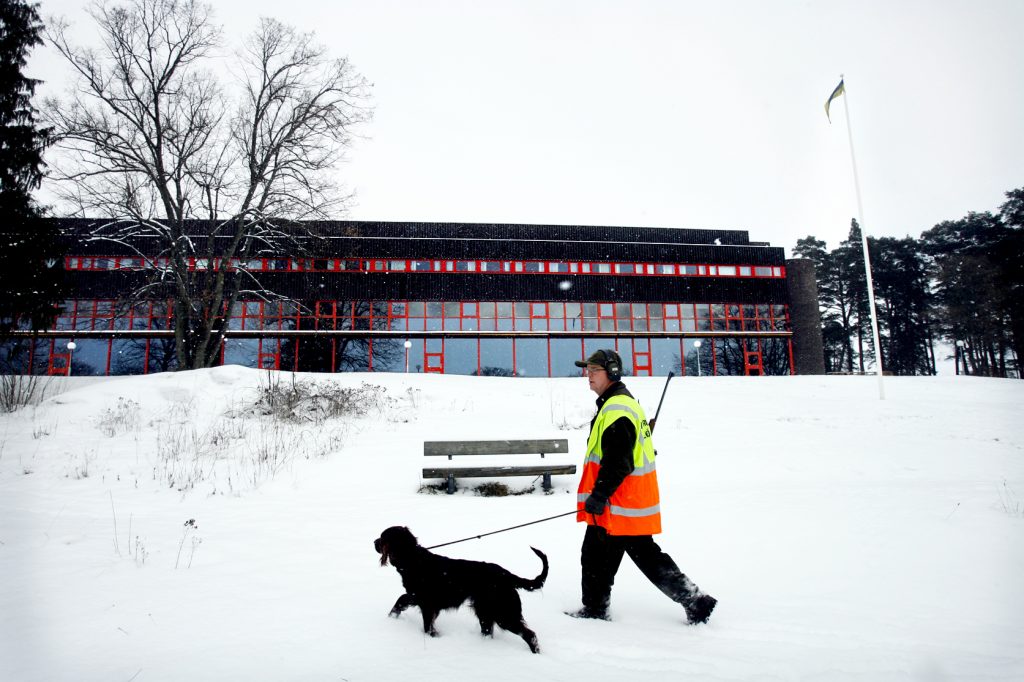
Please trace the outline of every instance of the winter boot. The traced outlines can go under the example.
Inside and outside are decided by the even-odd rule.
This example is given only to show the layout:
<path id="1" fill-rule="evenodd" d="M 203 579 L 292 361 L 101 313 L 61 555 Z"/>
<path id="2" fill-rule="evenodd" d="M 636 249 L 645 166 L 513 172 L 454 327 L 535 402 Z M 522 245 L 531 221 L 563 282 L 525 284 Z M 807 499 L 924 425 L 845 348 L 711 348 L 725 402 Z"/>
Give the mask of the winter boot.
<path id="1" fill-rule="evenodd" d="M 611 620 L 607 612 L 605 611 L 597 611 L 585 607 L 573 612 L 565 612 L 569 617 L 584 619 L 594 619 L 607 621 Z"/>
<path id="2" fill-rule="evenodd" d="M 718 601 L 709 595 L 702 595 L 688 604 L 685 608 L 687 615 L 690 624 L 701 624 L 707 622 Z"/>

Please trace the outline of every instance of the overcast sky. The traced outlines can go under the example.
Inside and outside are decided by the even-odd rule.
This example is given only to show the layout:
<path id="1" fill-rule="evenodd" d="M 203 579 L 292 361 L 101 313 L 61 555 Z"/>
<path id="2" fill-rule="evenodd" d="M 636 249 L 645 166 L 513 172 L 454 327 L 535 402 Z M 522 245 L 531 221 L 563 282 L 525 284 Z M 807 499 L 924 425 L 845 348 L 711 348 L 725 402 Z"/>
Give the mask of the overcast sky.
<path id="1" fill-rule="evenodd" d="M 751 238 L 791 249 L 798 238 L 812 234 L 834 246 L 846 235 L 857 210 L 842 101 L 834 102 L 831 126 L 825 116 L 824 101 L 845 73 L 868 234 L 879 236 L 916 236 L 941 220 L 962 218 L 968 211 L 996 211 L 1007 191 L 1024 185 L 1024 0 L 756 1 L 450 0 L 219 0 L 213 5 L 227 35 L 237 44 L 261 16 L 271 16 L 317 34 L 339 56 L 347 56 L 374 85 L 375 116 L 340 173 L 344 184 L 358 193 L 351 219 L 658 226 L 749 230 Z M 68 72 L 48 47 L 35 50 L 29 74 L 56 85 Z M 42 0 L 42 15 L 64 15 L 79 27 L 88 27 L 82 0 Z"/>

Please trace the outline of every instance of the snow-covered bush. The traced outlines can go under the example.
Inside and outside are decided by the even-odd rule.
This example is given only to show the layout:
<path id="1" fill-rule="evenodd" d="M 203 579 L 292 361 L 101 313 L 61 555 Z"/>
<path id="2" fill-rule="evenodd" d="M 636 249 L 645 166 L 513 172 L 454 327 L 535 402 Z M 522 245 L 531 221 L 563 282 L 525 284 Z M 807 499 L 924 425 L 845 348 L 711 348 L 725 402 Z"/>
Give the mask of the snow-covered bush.
<path id="1" fill-rule="evenodd" d="M 373 409 L 382 409 L 388 405 L 384 388 L 363 382 L 359 387 L 350 387 L 298 377 L 294 373 L 285 381 L 279 372 L 267 372 L 261 381 L 254 410 L 258 415 L 271 416 L 290 422 L 309 422 L 320 424 L 329 419 L 347 416 L 363 416 Z"/>

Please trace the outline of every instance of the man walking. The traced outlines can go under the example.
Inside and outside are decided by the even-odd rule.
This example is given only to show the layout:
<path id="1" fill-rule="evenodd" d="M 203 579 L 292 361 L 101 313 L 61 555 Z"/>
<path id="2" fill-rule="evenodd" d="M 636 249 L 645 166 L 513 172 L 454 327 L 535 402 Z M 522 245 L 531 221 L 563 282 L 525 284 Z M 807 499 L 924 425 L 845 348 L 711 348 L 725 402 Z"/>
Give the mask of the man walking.
<path id="1" fill-rule="evenodd" d="M 575 361 L 577 366 L 586 368 L 590 389 L 596 393 L 598 412 L 591 424 L 586 458 L 578 491 L 577 520 L 588 524 L 581 552 L 583 609 L 569 614 L 575 617 L 609 620 L 608 611 L 611 591 L 623 554 L 627 554 L 645 576 L 667 596 L 684 607 L 690 624 L 706 623 L 718 601 L 701 591 L 655 543 L 651 536 L 661 532 L 659 496 L 651 431 L 642 408 L 621 381 L 622 362 L 615 350 L 598 350 L 585 361 Z"/>

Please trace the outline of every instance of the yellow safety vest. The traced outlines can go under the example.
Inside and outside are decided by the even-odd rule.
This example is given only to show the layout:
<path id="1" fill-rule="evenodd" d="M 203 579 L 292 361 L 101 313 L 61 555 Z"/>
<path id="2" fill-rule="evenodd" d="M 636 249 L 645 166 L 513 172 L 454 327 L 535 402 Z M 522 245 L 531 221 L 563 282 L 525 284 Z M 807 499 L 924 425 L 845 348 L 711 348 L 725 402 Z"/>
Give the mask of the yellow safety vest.
<path id="1" fill-rule="evenodd" d="M 604 527 L 610 535 L 653 535 L 661 532 L 660 500 L 655 467 L 655 454 L 649 426 L 642 408 L 634 398 L 624 395 L 617 395 L 608 399 L 600 409 L 590 432 L 577 501 L 577 520 Z M 602 457 L 601 442 L 604 430 L 619 418 L 627 418 L 633 423 L 637 436 L 633 451 L 634 470 L 623 481 L 611 497 L 604 512 L 597 517 L 584 511 L 584 502 L 592 491 L 597 479 Z"/>

